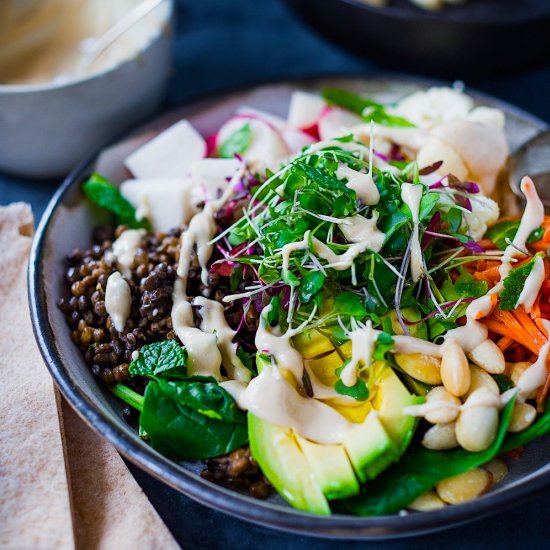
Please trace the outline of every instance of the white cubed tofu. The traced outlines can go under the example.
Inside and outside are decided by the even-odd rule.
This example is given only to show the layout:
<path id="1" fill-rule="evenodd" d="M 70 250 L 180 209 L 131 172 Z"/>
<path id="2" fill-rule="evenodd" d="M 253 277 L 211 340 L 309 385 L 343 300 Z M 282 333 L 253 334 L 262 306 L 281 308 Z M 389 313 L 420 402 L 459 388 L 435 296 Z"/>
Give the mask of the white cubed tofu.
<path id="1" fill-rule="evenodd" d="M 207 149 L 206 142 L 188 121 L 184 119 L 175 124 L 152 139 L 126 158 L 125 164 L 135 178 L 181 178 L 189 175 L 192 163 L 206 156 Z"/>
<path id="2" fill-rule="evenodd" d="M 134 179 L 123 182 L 120 187 L 120 192 L 137 210 L 137 214 L 148 218 L 155 231 L 166 232 L 173 228 L 188 222 L 197 210 L 194 205 L 193 193 L 195 185 L 191 177 L 178 179 Z"/>
<path id="3" fill-rule="evenodd" d="M 319 132 L 321 140 L 326 140 L 347 135 L 351 133 L 351 129 L 363 123 L 362 119 L 357 115 L 343 109 L 337 108 L 331 108 L 325 110 L 319 119 Z"/>
<path id="4" fill-rule="evenodd" d="M 297 91 L 292 94 L 287 121 L 290 126 L 299 129 L 309 128 L 317 123 L 322 113 L 327 106 L 326 102 L 318 95 L 300 91 Z"/>

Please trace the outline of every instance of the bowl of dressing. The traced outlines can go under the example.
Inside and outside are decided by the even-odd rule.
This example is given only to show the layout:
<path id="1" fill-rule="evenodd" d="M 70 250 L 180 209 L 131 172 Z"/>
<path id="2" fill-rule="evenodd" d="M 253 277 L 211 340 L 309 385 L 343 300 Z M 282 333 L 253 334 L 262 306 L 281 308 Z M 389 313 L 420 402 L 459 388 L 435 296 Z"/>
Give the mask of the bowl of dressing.
<path id="1" fill-rule="evenodd" d="M 171 68 L 171 24 L 173 16 L 173 1 L 165 0 L 133 24 L 108 48 L 90 62 L 86 48 L 139 6 L 144 0 L 118 0 L 114 2 L 99 0 L 1 0 L 0 5 L 0 144 L 0 171 L 28 178 L 52 178 L 64 175 L 93 150 L 154 112 L 163 99 L 165 84 Z"/>

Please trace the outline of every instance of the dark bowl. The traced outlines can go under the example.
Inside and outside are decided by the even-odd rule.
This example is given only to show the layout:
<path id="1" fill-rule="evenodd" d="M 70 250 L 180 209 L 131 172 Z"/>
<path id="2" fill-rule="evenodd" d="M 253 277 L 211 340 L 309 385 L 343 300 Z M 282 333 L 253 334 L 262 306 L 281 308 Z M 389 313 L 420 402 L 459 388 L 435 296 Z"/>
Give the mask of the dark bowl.
<path id="1" fill-rule="evenodd" d="M 245 104 L 282 115 L 286 113 L 291 92 L 296 89 L 317 90 L 327 86 L 338 86 L 357 91 L 361 90 L 382 101 L 392 100 L 425 86 L 408 80 L 325 79 L 265 86 L 184 107 L 160 117 L 122 141 L 94 156 L 75 170 L 63 184 L 52 199 L 40 223 L 31 253 L 29 272 L 29 298 L 35 336 L 48 368 L 64 396 L 86 422 L 116 447 L 124 456 L 158 479 L 203 504 L 249 521 L 278 529 L 314 536 L 353 539 L 376 539 L 426 533 L 480 518 L 512 505 L 550 484 L 550 467 L 546 459 L 550 454 L 550 436 L 539 440 L 528 447 L 522 460 L 515 464 L 505 482 L 490 493 L 472 502 L 427 513 L 414 513 L 409 515 L 366 518 L 339 515 L 320 517 L 292 509 L 277 495 L 263 502 L 215 485 L 199 477 L 200 464 L 173 462 L 150 448 L 122 418 L 123 405 L 92 376 L 79 351 L 73 343 L 63 315 L 56 304 L 66 292 L 64 286 L 65 258 L 75 247 L 88 247 L 93 226 L 103 222 L 85 200 L 81 191 L 81 184 L 95 168 L 116 183 L 127 177 L 121 160 L 147 139 L 183 117 L 187 117 L 203 135 L 210 135 L 240 105 Z M 478 95 L 479 103 L 499 106 L 507 112 L 507 131 L 513 151 L 546 127 L 544 123 L 506 104 Z"/>
<path id="2" fill-rule="evenodd" d="M 405 0 L 388 0 L 388 7 L 371 7 L 360 0 L 284 0 L 300 18 L 323 36 L 357 55 L 390 67 L 414 73 L 460 78 L 517 72 L 547 61 L 550 47 L 550 3 L 546 0 L 469 0 L 465 4 L 447 7 L 437 12 L 421 10 Z"/>

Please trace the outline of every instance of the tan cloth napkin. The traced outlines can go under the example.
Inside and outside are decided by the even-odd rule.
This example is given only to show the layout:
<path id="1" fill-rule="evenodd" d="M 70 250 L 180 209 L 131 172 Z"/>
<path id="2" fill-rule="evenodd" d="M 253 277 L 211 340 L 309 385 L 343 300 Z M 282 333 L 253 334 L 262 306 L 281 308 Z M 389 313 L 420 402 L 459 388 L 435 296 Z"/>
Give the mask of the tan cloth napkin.
<path id="1" fill-rule="evenodd" d="M 0 548 L 17 550 L 36 549 L 152 549 L 172 550 L 179 547 L 114 448 L 84 424 L 65 401 L 59 396 L 59 417 L 54 386 L 34 341 L 27 304 L 26 267 L 32 236 L 33 219 L 30 209 L 25 203 L 17 203 L 0 208 L 0 529 Z"/>

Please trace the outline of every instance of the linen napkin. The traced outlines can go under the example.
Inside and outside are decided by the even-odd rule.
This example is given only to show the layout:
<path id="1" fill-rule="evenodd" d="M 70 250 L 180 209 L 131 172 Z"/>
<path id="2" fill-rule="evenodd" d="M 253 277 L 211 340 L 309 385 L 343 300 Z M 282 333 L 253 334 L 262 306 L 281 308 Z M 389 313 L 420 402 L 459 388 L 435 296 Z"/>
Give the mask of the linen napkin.
<path id="1" fill-rule="evenodd" d="M 114 448 L 84 424 L 58 393 L 44 364 L 34 340 L 28 309 L 26 278 L 26 268 L 32 237 L 33 220 L 30 207 L 23 203 L 16 203 L 0 208 L 0 378 L 0 521 L 0 548 L 17 550 L 36 549 L 152 549 L 172 550 L 179 547 Z"/>

